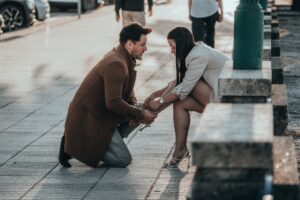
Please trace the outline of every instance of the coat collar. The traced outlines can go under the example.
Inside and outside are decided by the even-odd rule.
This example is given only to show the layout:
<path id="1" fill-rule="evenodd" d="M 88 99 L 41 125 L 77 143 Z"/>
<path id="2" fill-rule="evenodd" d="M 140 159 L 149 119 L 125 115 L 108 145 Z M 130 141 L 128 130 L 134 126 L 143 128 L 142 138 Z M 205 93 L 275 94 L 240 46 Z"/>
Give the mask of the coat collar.
<path id="1" fill-rule="evenodd" d="M 124 57 L 125 58 L 128 65 L 128 69 L 131 70 L 133 70 L 136 65 L 136 60 L 130 55 L 125 47 L 121 44 L 119 45 L 118 45 L 117 49 Z"/>

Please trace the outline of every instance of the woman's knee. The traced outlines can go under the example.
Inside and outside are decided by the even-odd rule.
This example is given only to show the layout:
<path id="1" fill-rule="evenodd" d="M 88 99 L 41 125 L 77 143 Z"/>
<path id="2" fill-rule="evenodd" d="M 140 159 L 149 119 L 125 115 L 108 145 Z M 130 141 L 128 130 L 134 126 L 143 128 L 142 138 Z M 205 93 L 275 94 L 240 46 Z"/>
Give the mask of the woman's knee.
<path id="1" fill-rule="evenodd" d="M 173 110 L 179 110 L 183 109 L 183 101 L 177 101 L 173 103 Z"/>

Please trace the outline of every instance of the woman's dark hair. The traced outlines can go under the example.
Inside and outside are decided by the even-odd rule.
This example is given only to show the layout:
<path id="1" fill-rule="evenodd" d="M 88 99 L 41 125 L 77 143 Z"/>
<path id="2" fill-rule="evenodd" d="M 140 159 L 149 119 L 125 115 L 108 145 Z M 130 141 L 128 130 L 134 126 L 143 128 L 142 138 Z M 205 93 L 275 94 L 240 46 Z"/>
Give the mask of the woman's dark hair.
<path id="1" fill-rule="evenodd" d="M 192 33 L 186 28 L 184 27 L 176 27 L 168 33 L 167 38 L 167 39 L 172 40 L 174 40 L 176 45 L 176 76 L 177 84 L 179 84 L 183 80 L 185 73 L 187 69 L 186 66 L 185 59 L 188 54 L 195 45 L 195 44 Z"/>
<path id="2" fill-rule="evenodd" d="M 144 27 L 137 23 L 132 23 L 124 27 L 121 31 L 119 35 L 119 40 L 120 44 L 124 44 L 129 40 L 133 40 L 131 41 L 135 42 L 139 41 L 142 35 L 146 35 L 153 31 L 149 28 L 144 28 Z"/>

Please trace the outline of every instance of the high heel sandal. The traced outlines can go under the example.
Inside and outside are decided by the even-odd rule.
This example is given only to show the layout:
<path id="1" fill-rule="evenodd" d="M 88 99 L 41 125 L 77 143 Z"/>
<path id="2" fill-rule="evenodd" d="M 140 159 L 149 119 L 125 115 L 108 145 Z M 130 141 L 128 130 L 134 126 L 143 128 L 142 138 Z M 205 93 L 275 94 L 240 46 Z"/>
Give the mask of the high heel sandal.
<path id="1" fill-rule="evenodd" d="M 182 158 L 174 158 L 174 157 L 168 162 L 163 164 L 163 168 L 177 168 L 178 166 L 181 162 L 183 160 L 186 158 L 188 158 L 188 169 L 190 166 L 190 158 L 191 154 L 190 156 L 189 151 L 186 151 L 186 152 L 183 156 Z"/>

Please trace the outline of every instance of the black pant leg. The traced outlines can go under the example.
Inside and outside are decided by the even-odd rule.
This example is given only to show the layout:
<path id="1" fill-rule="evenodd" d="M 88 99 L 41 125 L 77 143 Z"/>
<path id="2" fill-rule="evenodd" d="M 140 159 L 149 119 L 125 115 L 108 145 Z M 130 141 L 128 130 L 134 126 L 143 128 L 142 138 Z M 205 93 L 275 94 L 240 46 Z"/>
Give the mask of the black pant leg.
<path id="1" fill-rule="evenodd" d="M 217 11 L 215 14 L 214 12 L 214 14 L 210 16 L 205 19 L 206 23 L 206 28 L 207 32 L 206 34 L 206 38 L 204 42 L 208 45 L 214 48 L 215 40 L 215 25 L 218 15 Z"/>
<path id="2" fill-rule="evenodd" d="M 206 31 L 205 29 L 204 22 L 203 18 L 199 18 L 191 17 L 192 22 L 191 26 L 192 24 L 192 31 L 194 39 L 196 42 L 200 41 L 204 41 L 205 39 L 205 35 Z"/>

